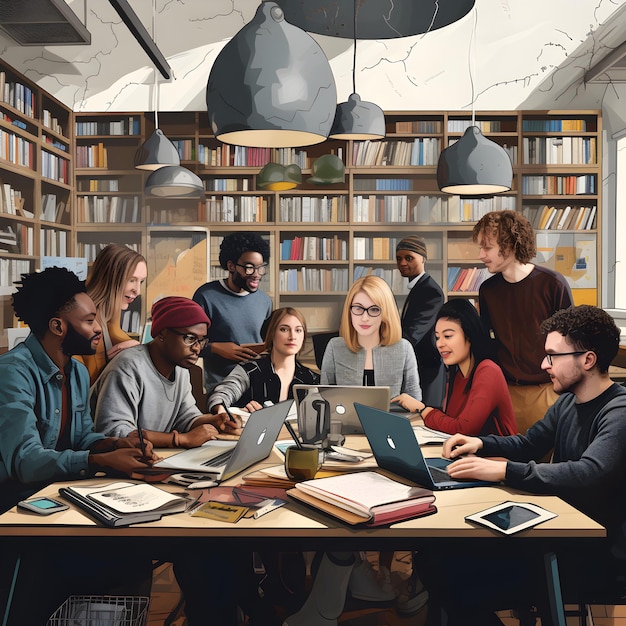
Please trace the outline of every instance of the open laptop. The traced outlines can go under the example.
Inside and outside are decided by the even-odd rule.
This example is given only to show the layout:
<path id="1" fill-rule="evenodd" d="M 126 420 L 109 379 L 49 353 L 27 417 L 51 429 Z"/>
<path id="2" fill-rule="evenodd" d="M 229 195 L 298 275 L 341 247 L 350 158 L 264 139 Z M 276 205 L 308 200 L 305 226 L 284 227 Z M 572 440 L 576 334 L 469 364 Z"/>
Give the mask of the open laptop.
<path id="1" fill-rule="evenodd" d="M 362 403 L 385 410 L 389 410 L 390 400 L 390 392 L 388 386 L 356 386 L 295 384 L 293 388 L 293 392 L 299 424 L 319 424 L 320 428 L 324 421 L 324 412 L 328 411 L 330 415 L 328 423 L 335 418 L 342 422 L 342 434 L 363 434 L 363 429 L 354 407 L 355 402 Z"/>
<path id="2" fill-rule="evenodd" d="M 173 455 L 154 464 L 154 468 L 209 474 L 210 478 L 220 482 L 226 480 L 269 456 L 293 402 L 291 399 L 251 413 L 239 439 L 235 441 L 210 441 L 199 447 L 189 449 Z"/>
<path id="3" fill-rule="evenodd" d="M 410 421 L 404 416 L 356 403 L 355 408 L 363 426 L 363 429 L 379 467 L 409 479 L 431 490 L 442 490 L 494 485 L 486 481 L 459 481 L 450 478 L 445 469 L 451 461 L 440 458 L 424 458 Z"/>

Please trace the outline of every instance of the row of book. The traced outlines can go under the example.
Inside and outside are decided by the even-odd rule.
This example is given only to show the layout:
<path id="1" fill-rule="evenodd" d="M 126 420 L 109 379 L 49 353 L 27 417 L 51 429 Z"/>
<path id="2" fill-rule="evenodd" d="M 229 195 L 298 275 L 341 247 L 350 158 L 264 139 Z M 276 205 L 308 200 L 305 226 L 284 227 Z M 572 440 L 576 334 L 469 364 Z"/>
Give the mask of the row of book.
<path id="1" fill-rule="evenodd" d="M 65 135 L 63 127 L 61 123 L 57 117 L 52 114 L 48 109 L 42 108 L 42 122 L 44 126 L 51 130 L 60 135 Z"/>
<path id="2" fill-rule="evenodd" d="M 3 183 L 0 178 L 0 213 L 5 213 L 11 215 L 18 215 L 24 217 L 34 217 L 34 213 L 25 208 L 25 199 L 22 195 L 21 190 L 14 188 L 8 183 Z"/>
<path id="3" fill-rule="evenodd" d="M 348 253 L 348 244 L 346 240 L 335 235 L 331 237 L 306 236 L 302 237 L 297 236 L 292 239 L 284 239 L 281 243 L 281 260 L 310 260 L 314 261 L 321 260 L 338 260 L 347 261 Z"/>
<path id="4" fill-rule="evenodd" d="M 40 219 L 44 221 L 69 224 L 69 218 L 70 204 L 62 199 L 57 199 L 57 195 L 53 193 L 42 194 L 41 201 L 41 215 Z"/>
<path id="5" fill-rule="evenodd" d="M 221 178 L 203 179 L 205 191 L 224 191 L 228 192 L 233 191 L 248 191 L 250 182 L 248 178 L 243 177 L 239 178 Z"/>
<path id="6" fill-rule="evenodd" d="M 0 97 L 4 103 L 8 104 L 28 117 L 35 118 L 36 106 L 35 94 L 29 87 L 18 82 L 10 80 L 4 71 L 0 71 Z"/>
<path id="7" fill-rule="evenodd" d="M 592 195 L 596 193 L 596 179 L 595 175 L 554 175 L 546 176 L 526 175 L 522 177 L 522 193 L 525 195 Z"/>
<path id="8" fill-rule="evenodd" d="M 279 204 L 279 220 L 285 222 L 326 223 L 347 222 L 348 218 L 347 199 L 345 196 L 295 196 L 291 197 L 281 197 Z"/>
<path id="9" fill-rule="evenodd" d="M 65 184 L 69 184 L 70 164 L 68 160 L 64 158 L 51 153 L 45 150 L 41 150 L 41 175 L 46 178 L 60 182 Z"/>
<path id="10" fill-rule="evenodd" d="M 413 181 L 406 178 L 378 178 L 374 179 L 368 178 L 355 178 L 353 181 L 353 189 L 356 191 L 409 191 L 413 189 Z"/>
<path id="11" fill-rule="evenodd" d="M 33 228 L 25 225 L 8 223 L 0 222 L 0 251 L 13 253 L 32 254 Z M 28 231 L 30 230 L 30 236 L 31 250 L 28 250 Z M 25 234 L 26 240 L 22 239 Z"/>
<path id="12" fill-rule="evenodd" d="M 35 166 L 35 153 L 34 144 L 18 135 L 0 128 L 0 158 L 20 166 L 27 167 L 34 170 Z"/>
<path id="13" fill-rule="evenodd" d="M 415 138 L 412 142 L 402 141 L 357 141 L 353 143 L 352 162 L 353 166 L 415 166 L 436 165 L 440 154 L 441 143 L 439 138 Z"/>
<path id="14" fill-rule="evenodd" d="M 97 145 L 80 145 L 76 146 L 76 156 L 75 167 L 80 168 L 108 168 L 108 154 L 107 147 L 100 141 Z"/>
<path id="15" fill-rule="evenodd" d="M 82 178 L 77 180 L 78 186 L 78 192 L 115 192 L 119 191 L 119 179 L 115 178 L 94 178 L 86 179 Z"/>
<path id="16" fill-rule="evenodd" d="M 268 213 L 268 202 L 266 197 L 260 196 L 212 196 L 205 199 L 206 212 L 210 221 L 217 222 L 263 222 L 267 221 Z"/>
<path id="17" fill-rule="evenodd" d="M 449 292 L 477 292 L 480 286 L 490 275 L 488 269 L 484 267 L 479 268 L 477 267 L 466 268 L 458 267 L 448 267 L 447 287 Z"/>
<path id="18" fill-rule="evenodd" d="M 396 121 L 395 126 L 395 132 L 399 134 L 427 134 L 431 133 L 436 134 L 441 133 L 442 127 L 441 121 L 437 120 L 411 120 L 407 121 Z"/>
<path id="19" fill-rule="evenodd" d="M 410 210 L 409 198 L 407 195 L 379 196 L 375 195 L 365 196 L 358 195 L 353 198 L 353 222 L 407 222 L 410 218 Z"/>
<path id="20" fill-rule="evenodd" d="M 140 117 L 136 116 L 130 116 L 116 120 L 86 120 L 76 121 L 75 126 L 75 132 L 77 136 L 126 136 L 139 135 L 141 130 Z"/>
<path id="21" fill-rule="evenodd" d="M 531 223 L 534 229 L 541 230 L 592 230 L 595 226 L 596 210 L 596 206 L 575 206 L 557 207 L 548 205 L 544 205 L 539 207 L 524 207 L 522 212 Z"/>
<path id="22" fill-rule="evenodd" d="M 0 258 L 0 287 L 5 288 L 15 288 L 14 282 L 20 280 L 22 274 L 32 272 L 31 263 L 29 260 L 6 258 Z"/>
<path id="23" fill-rule="evenodd" d="M 456 196 L 448 198 L 448 222 L 474 222 L 480 220 L 483 216 L 492 211 L 507 210 L 515 210 L 516 206 L 516 198 L 513 196 L 507 196 L 502 195 L 489 198 L 473 198 Z"/>
<path id="24" fill-rule="evenodd" d="M 597 163 L 597 142 L 595 137 L 566 137 L 524 137 L 523 142 L 523 148 L 524 164 L 568 164 L 587 165 Z"/>
<path id="25" fill-rule="evenodd" d="M 285 165 L 296 164 L 303 170 L 309 166 L 306 151 L 289 148 L 262 148 L 237 146 L 226 144 L 211 147 L 199 143 L 197 153 L 197 161 L 208 167 L 231 167 L 236 166 L 261 167 L 271 162 L 278 163 Z M 196 160 L 191 149 L 191 160 Z"/>
<path id="26" fill-rule="evenodd" d="M 395 260 L 395 255 L 396 245 L 402 238 L 392 237 L 369 237 L 353 236 L 353 260 Z"/>
<path id="27" fill-rule="evenodd" d="M 312 292 L 319 293 L 344 292 L 348 290 L 348 282 L 349 276 L 347 268 L 319 268 L 304 267 L 297 269 L 284 269 L 280 271 L 279 278 L 279 290 L 282 292 Z"/>
<path id="28" fill-rule="evenodd" d="M 395 295 L 405 295 L 409 293 L 408 285 L 408 281 L 404 279 L 396 268 L 384 268 L 368 266 L 354 266 L 353 277 L 353 282 L 364 276 L 374 275 L 383 279 L 390 287 Z"/>
<path id="29" fill-rule="evenodd" d="M 465 130 L 471 126 L 476 126 L 480 129 L 482 133 L 497 132 L 501 132 L 502 128 L 501 120 L 476 120 L 472 121 L 471 119 L 449 119 L 447 128 L 448 132 L 461 133 L 465 132 Z"/>
<path id="30" fill-rule="evenodd" d="M 42 228 L 39 235 L 40 252 L 39 256 L 68 256 L 68 231 L 48 228 Z"/>
<path id="31" fill-rule="evenodd" d="M 568 132 L 577 131 L 586 132 L 586 120 L 582 119 L 524 119 L 522 122 L 522 130 L 526 132 L 528 131 L 549 132 Z"/>
<path id="32" fill-rule="evenodd" d="M 97 243 L 81 242 L 78 243 L 78 255 L 87 259 L 90 263 L 95 261 L 97 254 L 110 243 L 109 241 Z M 140 252 L 140 244 L 136 243 L 124 242 L 124 244 L 136 252 Z"/>
<path id="33" fill-rule="evenodd" d="M 56 139 L 50 136 L 44 135 L 43 139 L 44 139 L 45 143 L 52 147 L 53 147 L 64 152 L 68 152 L 67 145 Z"/>
<path id="34" fill-rule="evenodd" d="M 83 223 L 138 223 L 141 219 L 140 200 L 139 196 L 78 196 L 76 200 L 77 202 L 77 221 Z"/>

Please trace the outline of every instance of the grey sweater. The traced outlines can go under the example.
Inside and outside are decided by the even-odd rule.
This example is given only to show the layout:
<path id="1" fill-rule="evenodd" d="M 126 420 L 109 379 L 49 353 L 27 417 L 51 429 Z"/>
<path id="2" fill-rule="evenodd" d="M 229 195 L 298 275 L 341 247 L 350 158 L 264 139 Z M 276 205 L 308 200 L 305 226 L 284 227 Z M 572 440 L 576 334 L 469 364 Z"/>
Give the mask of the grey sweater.
<path id="1" fill-rule="evenodd" d="M 615 541 L 623 541 L 624 525 L 626 521 L 626 388 L 614 384 L 600 396 L 586 403 L 576 404 L 576 397 L 570 393 L 563 394 L 547 412 L 543 420 L 538 421 L 523 435 L 500 437 L 493 435 L 482 438 L 483 447 L 478 454 L 482 456 L 503 456 L 508 459 L 505 484 L 532 493 L 557 495 L 605 526 Z M 555 449 L 552 463 L 536 462 L 551 450 Z"/>
<path id="2" fill-rule="evenodd" d="M 419 400 L 423 399 L 420 385 L 415 354 L 411 345 L 406 339 L 401 339 L 398 343 L 386 346 L 378 346 L 373 349 L 373 364 L 375 384 L 379 386 L 390 386 L 390 398 L 402 393 L 406 393 Z M 354 386 L 363 385 L 363 379 L 365 359 L 365 350 L 362 349 L 355 353 L 347 347 L 342 337 L 330 339 L 324 354 L 321 370 L 320 383 L 325 384 L 350 385 Z"/>
<path id="3" fill-rule="evenodd" d="M 176 366 L 173 381 L 168 380 L 157 371 L 149 355 L 148 345 L 139 345 L 120 352 L 107 366 L 92 387 L 90 395 L 91 410 L 95 421 L 96 430 L 108 436 L 126 436 L 137 427 L 139 419 L 142 428 L 158 432 L 170 432 L 174 429 L 186 433 L 192 426 L 194 421 L 201 413 L 196 404 L 193 396 L 188 370 Z"/>

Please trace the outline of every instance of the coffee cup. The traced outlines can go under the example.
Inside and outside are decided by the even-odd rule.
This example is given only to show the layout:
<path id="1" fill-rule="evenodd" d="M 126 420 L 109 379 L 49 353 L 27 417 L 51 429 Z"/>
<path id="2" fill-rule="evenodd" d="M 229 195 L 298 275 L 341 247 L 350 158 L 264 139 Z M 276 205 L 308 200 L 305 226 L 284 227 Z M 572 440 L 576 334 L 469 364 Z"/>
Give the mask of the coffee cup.
<path id="1" fill-rule="evenodd" d="M 300 447 L 294 445 L 287 448 L 285 452 L 285 470 L 288 477 L 292 480 L 300 481 L 301 480 L 308 480 L 313 478 L 321 466 L 320 457 L 320 450 L 317 446 L 304 444 Z"/>

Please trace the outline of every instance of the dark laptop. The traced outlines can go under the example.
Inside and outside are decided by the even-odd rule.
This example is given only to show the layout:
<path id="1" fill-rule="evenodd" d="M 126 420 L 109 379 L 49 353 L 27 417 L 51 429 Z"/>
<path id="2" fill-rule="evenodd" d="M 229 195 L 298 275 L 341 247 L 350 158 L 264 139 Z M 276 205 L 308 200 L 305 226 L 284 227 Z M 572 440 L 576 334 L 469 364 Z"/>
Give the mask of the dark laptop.
<path id="1" fill-rule="evenodd" d="M 494 485 L 486 481 L 460 481 L 451 479 L 444 468 L 452 462 L 445 459 L 424 457 L 410 421 L 407 417 L 360 404 L 353 403 L 372 451 L 379 467 L 411 480 L 427 488 L 434 490 L 456 489 L 480 486 Z"/>

